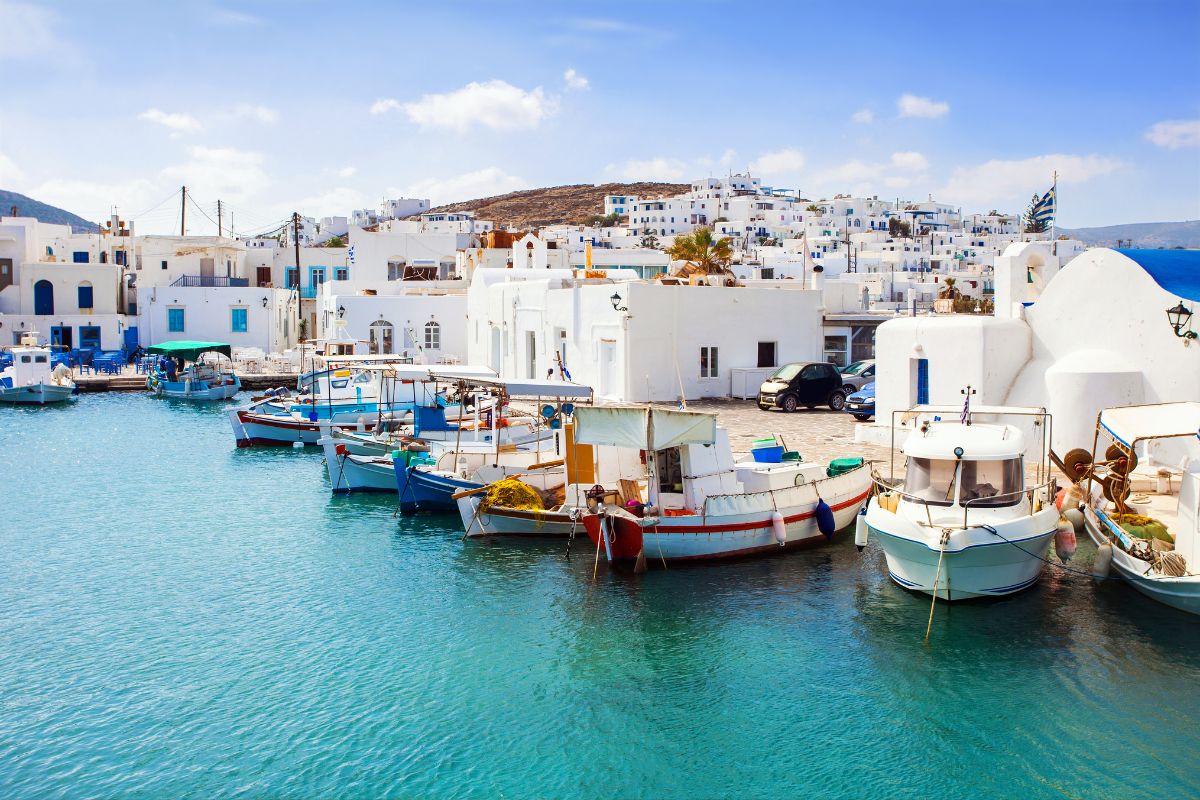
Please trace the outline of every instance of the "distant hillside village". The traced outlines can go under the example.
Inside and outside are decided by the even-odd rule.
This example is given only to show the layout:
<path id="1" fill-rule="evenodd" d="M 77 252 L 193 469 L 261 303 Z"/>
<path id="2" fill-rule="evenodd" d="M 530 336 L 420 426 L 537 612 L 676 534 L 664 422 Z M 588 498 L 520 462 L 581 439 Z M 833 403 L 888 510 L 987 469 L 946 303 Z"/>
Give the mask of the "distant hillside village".
<path id="1" fill-rule="evenodd" d="M 987 315 L 1002 307 L 1006 316 L 1037 299 L 1050 275 L 1085 249 L 1080 242 L 1024 230 L 1020 214 L 967 214 L 949 203 L 841 196 L 813 201 L 767 185 L 749 174 L 697 180 L 681 195 L 658 197 L 607 195 L 588 225 L 548 225 L 535 230 L 504 229 L 470 211 L 436 211 L 427 199 L 400 198 L 341 217 L 302 218 L 266 237 L 137 235 L 133 224 L 114 216 L 92 234 L 26 217 L 0 217 L 0 340 L 7 344 L 33 329 L 59 347 L 113 350 L 182 339 L 230 342 L 237 349 L 266 353 L 293 352 L 301 339 L 350 339 L 361 353 L 395 353 L 418 362 L 487 364 L 509 378 L 567 375 L 594 386 L 601 397 L 633 401 L 747 395 L 774 366 L 794 361 L 829 360 L 841 365 L 875 356 L 877 327 L 898 316 Z"/>

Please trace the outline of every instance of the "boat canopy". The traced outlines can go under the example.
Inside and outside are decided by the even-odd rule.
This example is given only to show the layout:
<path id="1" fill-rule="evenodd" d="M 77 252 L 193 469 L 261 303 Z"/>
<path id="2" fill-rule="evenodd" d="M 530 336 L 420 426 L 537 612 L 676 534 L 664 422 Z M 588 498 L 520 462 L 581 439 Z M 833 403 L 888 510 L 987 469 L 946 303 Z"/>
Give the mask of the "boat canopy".
<path id="1" fill-rule="evenodd" d="M 1025 451 L 1025 442 L 1023 433 L 1013 425 L 1003 424 L 977 423 L 970 425 L 962 424 L 956 420 L 931 424 L 926 433 L 914 431 L 908 435 L 903 446 L 905 456 L 938 460 L 956 460 L 955 448 L 962 448 L 962 460 L 987 461 L 1019 458 Z"/>
<path id="2" fill-rule="evenodd" d="M 641 406 L 629 407 L 581 407 L 574 411 L 574 440 L 578 443 L 657 451 L 685 444 L 713 444 L 716 440 L 716 415 L 709 413 L 676 411 Z"/>
<path id="3" fill-rule="evenodd" d="M 224 343 L 181 340 L 177 341 L 165 342 L 145 348 L 148 353 L 180 358 L 186 361 L 196 361 L 201 354 L 207 352 L 216 352 L 231 357 L 231 345 Z"/>
<path id="4" fill-rule="evenodd" d="M 497 374 L 491 368 L 465 365 L 423 365 L 392 363 L 361 364 L 356 369 L 381 373 L 386 377 L 401 380 L 428 382 L 451 382 L 456 380 L 495 379 Z M 346 367 L 352 366 L 347 362 Z"/>
<path id="5" fill-rule="evenodd" d="M 469 380 L 471 386 L 494 387 L 513 397 L 543 398 L 580 398 L 587 399 L 592 397 L 593 389 L 586 385 L 568 382 L 548 380 L 499 380 L 484 378 Z"/>
<path id="6" fill-rule="evenodd" d="M 1195 435 L 1200 431 L 1200 402 L 1185 402 L 1106 408 L 1100 414 L 1100 425 L 1113 439 L 1130 448 L 1135 440 Z"/>

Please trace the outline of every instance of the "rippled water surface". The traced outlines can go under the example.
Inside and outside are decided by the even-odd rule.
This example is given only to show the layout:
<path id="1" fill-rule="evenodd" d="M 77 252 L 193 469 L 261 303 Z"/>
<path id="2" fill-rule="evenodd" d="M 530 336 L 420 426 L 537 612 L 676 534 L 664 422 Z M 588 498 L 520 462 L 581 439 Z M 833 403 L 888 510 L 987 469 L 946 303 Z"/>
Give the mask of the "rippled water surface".
<path id="1" fill-rule="evenodd" d="M 333 497 L 317 451 L 237 450 L 221 409 L 129 395 L 93 395 L 62 408 L 0 409 L 0 438 L 7 464 L 0 521 L 0 797 L 546 797 L 1182 797 L 1200 794 L 1200 621 L 1154 603 L 1126 588 L 1048 571 L 1039 587 L 1008 601 L 937 608 L 931 644 L 922 643 L 929 601 L 890 584 L 877 550 L 860 557 L 850 542 L 779 558 L 630 575 L 604 569 L 592 583 L 593 550 L 581 545 L 568 561 L 556 542 L 460 542 L 461 529 L 450 516 L 395 517 L 388 497 Z M 1093 551 L 1082 545 L 1076 563 L 1086 568 Z"/>

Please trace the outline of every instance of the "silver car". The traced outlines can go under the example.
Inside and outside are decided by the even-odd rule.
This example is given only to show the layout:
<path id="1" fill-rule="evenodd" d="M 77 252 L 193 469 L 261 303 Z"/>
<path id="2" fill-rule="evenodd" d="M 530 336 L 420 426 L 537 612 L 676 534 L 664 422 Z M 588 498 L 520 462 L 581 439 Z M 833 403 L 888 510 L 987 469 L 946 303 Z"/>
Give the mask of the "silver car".
<path id="1" fill-rule="evenodd" d="M 875 380 L 876 363 L 874 359 L 855 362 L 840 369 L 843 382 L 843 390 L 849 395 Z"/>

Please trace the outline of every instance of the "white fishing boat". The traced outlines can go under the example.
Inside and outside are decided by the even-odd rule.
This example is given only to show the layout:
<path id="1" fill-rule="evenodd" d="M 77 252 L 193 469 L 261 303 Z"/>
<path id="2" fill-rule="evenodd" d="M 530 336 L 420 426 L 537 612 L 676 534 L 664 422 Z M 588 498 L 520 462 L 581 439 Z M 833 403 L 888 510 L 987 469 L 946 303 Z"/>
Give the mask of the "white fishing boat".
<path id="1" fill-rule="evenodd" d="M 1081 465 L 1085 478 L 1084 527 L 1098 549 L 1095 566 L 1098 576 L 1114 573 L 1147 597 L 1192 614 L 1200 614 L 1200 407 L 1200 401 L 1105 408 L 1098 417 L 1090 461 Z"/>
<path id="2" fill-rule="evenodd" d="M 1030 587 L 1038 580 L 1057 529 L 1059 513 L 1053 502 L 1055 486 L 1050 474 L 1047 430 L 1052 421 L 1044 409 L 987 406 L 964 410 L 951 407 L 919 406 L 902 413 L 911 429 L 901 451 L 907 462 L 902 487 L 894 477 L 896 447 L 892 450 L 893 474 L 877 483 L 880 493 L 869 502 L 856 543 L 864 545 L 866 536 L 874 537 L 885 556 L 890 576 L 900 586 L 950 600 L 1008 595 Z M 1032 423 L 1040 438 L 1040 453 L 1034 486 L 1026 483 L 1026 436 L 1016 424 L 977 421 L 975 417 L 1024 419 Z"/>
<path id="3" fill-rule="evenodd" d="M 176 399 L 208 401 L 230 399 L 241 390 L 240 380 L 233 370 L 230 345 L 225 343 L 190 341 L 170 341 L 146 348 L 147 354 L 160 356 L 159 363 L 154 366 L 147 377 L 147 389 L 156 396 Z M 228 368 L 222 368 L 220 358 L 223 354 L 228 364 Z"/>
<path id="4" fill-rule="evenodd" d="M 726 430 L 717 426 L 715 414 L 636 407 L 580 408 L 576 421 L 576 441 L 591 445 L 645 452 L 648 469 L 646 505 L 603 501 L 582 517 L 588 536 L 610 561 L 645 563 L 728 558 L 776 553 L 827 542 L 839 532 L 848 529 L 871 490 L 871 476 L 860 458 L 838 467 L 796 460 L 778 463 L 734 462 Z"/>
<path id="5" fill-rule="evenodd" d="M 51 347 L 37 344 L 37 333 L 27 333 L 21 337 L 21 344 L 10 348 L 12 363 L 0 370 L 0 403 L 41 405 L 66 401 L 74 394 L 76 387 L 71 369 L 64 365 L 52 366 Z"/>

